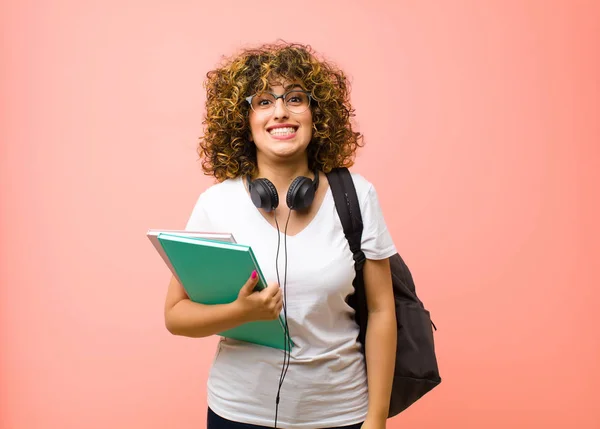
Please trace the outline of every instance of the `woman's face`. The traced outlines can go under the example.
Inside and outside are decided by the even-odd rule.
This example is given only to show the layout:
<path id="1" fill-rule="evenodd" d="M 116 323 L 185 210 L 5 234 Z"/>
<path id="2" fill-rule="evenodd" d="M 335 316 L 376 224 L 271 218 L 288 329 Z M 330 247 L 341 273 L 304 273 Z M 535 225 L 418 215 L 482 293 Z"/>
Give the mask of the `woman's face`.
<path id="1" fill-rule="evenodd" d="M 254 109 L 249 109 L 249 120 L 251 135 L 251 140 L 255 143 L 257 150 L 257 156 L 266 158 L 276 162 L 287 160 L 299 159 L 306 156 L 306 150 L 312 138 L 312 113 L 309 106 L 302 113 L 294 113 L 302 110 L 309 101 L 307 94 L 299 92 L 294 93 L 293 90 L 303 91 L 301 86 L 283 80 L 275 82 L 267 90 L 277 96 L 287 93 L 287 109 L 283 97 L 276 100 L 269 96 L 255 96 L 253 103 Z"/>

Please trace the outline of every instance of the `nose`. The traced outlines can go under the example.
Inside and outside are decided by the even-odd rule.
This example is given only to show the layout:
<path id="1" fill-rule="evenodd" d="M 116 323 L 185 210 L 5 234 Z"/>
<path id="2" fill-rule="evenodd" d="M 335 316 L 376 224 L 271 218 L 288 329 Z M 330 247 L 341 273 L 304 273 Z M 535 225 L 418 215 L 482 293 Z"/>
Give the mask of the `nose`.
<path id="1" fill-rule="evenodd" d="M 274 118 L 277 118 L 288 117 L 288 112 L 286 108 L 285 107 L 283 98 L 279 98 L 275 103 L 274 108 L 274 113 L 273 111 Z"/>

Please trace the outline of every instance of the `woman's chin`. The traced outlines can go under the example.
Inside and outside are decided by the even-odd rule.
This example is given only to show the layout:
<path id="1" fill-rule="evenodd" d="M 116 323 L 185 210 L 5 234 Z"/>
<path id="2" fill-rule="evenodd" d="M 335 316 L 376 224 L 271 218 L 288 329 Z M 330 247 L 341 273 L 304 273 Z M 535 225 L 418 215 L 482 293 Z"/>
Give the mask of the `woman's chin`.
<path id="1" fill-rule="evenodd" d="M 266 147 L 264 151 L 268 156 L 269 158 L 273 158 L 288 159 L 303 156 L 306 150 L 307 145 L 299 145 L 298 142 L 288 141 L 275 141 L 277 142 L 272 142 Z"/>

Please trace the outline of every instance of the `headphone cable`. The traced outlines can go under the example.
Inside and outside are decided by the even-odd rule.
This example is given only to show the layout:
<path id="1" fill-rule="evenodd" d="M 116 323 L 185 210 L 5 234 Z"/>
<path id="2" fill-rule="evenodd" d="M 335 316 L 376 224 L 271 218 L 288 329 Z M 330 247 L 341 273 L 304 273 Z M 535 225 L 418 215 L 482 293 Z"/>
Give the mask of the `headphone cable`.
<path id="1" fill-rule="evenodd" d="M 285 260 L 284 283 L 284 287 L 283 294 L 284 292 L 283 302 L 287 304 L 287 278 L 288 265 L 287 242 L 287 230 L 292 210 L 290 209 L 288 213 L 288 218 L 287 218 L 284 230 L 284 250 Z M 281 382 L 283 382 L 288 370 L 291 358 L 291 346 L 289 343 L 291 339 L 289 332 L 287 316 L 287 305 L 284 308 L 284 315 L 286 327 L 287 341 L 286 339 L 285 347 L 289 347 L 287 357 L 288 359 L 286 364 L 284 360 L 285 370 Z"/>
<path id="2" fill-rule="evenodd" d="M 287 228 L 291 213 L 291 209 L 290 211 L 285 225 L 284 236 L 285 260 L 285 269 L 283 289 L 283 301 L 282 305 L 283 309 L 285 323 L 284 324 L 284 363 L 282 367 L 282 371 L 280 378 L 276 399 L 275 422 L 274 428 L 277 428 L 278 410 L 280 399 L 280 394 L 282 385 L 285 378 L 291 357 L 291 350 L 287 347 L 289 347 L 290 338 L 287 315 L 287 290 L 286 286 L 287 282 Z M 280 232 L 276 214 L 274 215 L 278 237 L 278 242 L 276 256 L 276 270 L 278 283 L 281 284 L 278 265 L 280 244 L 280 238 L 281 232 Z"/>

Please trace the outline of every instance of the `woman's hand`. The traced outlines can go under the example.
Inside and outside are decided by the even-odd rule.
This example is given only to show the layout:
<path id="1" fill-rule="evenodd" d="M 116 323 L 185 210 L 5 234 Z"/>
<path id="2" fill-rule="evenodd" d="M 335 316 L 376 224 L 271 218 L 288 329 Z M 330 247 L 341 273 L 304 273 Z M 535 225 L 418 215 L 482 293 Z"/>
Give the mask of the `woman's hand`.
<path id="1" fill-rule="evenodd" d="M 258 281 L 258 276 L 255 270 L 251 276 L 241 289 L 238 295 L 236 303 L 242 310 L 247 321 L 268 320 L 273 320 L 277 318 L 282 310 L 283 300 L 281 290 L 278 283 L 271 283 L 264 289 L 260 291 L 253 291 Z"/>

